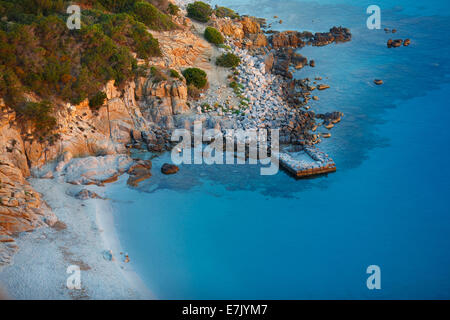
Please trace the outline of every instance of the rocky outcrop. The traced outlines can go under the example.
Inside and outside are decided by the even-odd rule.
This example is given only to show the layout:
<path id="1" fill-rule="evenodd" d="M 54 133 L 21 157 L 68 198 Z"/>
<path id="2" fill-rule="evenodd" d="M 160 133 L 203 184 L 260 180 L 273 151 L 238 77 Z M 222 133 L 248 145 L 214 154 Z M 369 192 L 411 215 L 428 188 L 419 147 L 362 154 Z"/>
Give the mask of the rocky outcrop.
<path id="1" fill-rule="evenodd" d="M 273 48 L 277 49 L 278 48 L 282 48 L 291 47 L 296 48 L 305 46 L 305 42 L 302 40 L 306 37 L 305 36 L 304 34 L 296 31 L 287 31 L 283 32 L 279 32 L 275 33 L 270 37 L 270 41 Z"/>
<path id="2" fill-rule="evenodd" d="M 281 48 L 283 49 L 275 50 L 272 54 L 274 58 L 273 64 L 271 69 L 266 69 L 273 73 L 282 77 L 291 79 L 294 77 L 290 71 L 290 67 L 292 66 L 296 69 L 300 69 L 308 64 L 308 60 L 300 54 L 296 53 L 292 48 Z"/>
<path id="3" fill-rule="evenodd" d="M 0 154 L 6 159 L 10 161 L 13 165 L 21 170 L 23 176 L 28 177 L 30 173 L 27 160 L 24 144 L 17 126 L 16 115 L 14 111 L 6 106 L 1 98 L 0 100 Z"/>
<path id="4" fill-rule="evenodd" d="M 321 46 L 327 45 L 334 42 L 335 43 L 346 42 L 351 40 L 351 33 L 349 29 L 341 27 L 332 27 L 329 32 L 312 34 L 311 32 L 286 31 L 282 32 L 274 32 L 269 39 L 270 43 L 274 49 L 288 47 L 297 48 L 302 47 L 306 45 Z"/>
<path id="5" fill-rule="evenodd" d="M 242 28 L 245 35 L 256 34 L 260 33 L 261 32 L 261 28 L 259 23 L 257 19 L 252 17 L 243 17 L 241 21 L 239 22 L 242 24 Z"/>
<path id="6" fill-rule="evenodd" d="M 268 39 L 261 30 L 260 23 L 257 18 L 251 17 L 244 17 L 240 20 L 233 20 L 229 18 L 216 18 L 212 20 L 210 24 L 217 29 L 224 35 L 229 37 L 234 40 L 234 44 L 239 47 L 248 49 L 264 47 L 268 45 Z"/>
<path id="7" fill-rule="evenodd" d="M 29 184 L 26 180 L 21 170 L 11 161 L 2 154 L 0 157 L 0 266 L 4 264 L 9 263 L 12 256 L 16 251 L 17 247 L 12 236 L 18 233 L 29 231 L 42 226 L 51 226 L 56 223 L 57 219 L 48 206 L 42 201 L 40 196 Z"/>
<path id="8" fill-rule="evenodd" d="M 205 50 L 211 47 L 209 43 L 195 34 L 190 29 L 193 25 L 189 23 L 184 30 L 180 30 L 160 32 L 152 31 L 153 36 L 159 40 L 162 56 L 161 58 L 154 58 L 150 60 L 150 64 L 164 68 L 175 68 L 188 67 L 194 65 L 198 59 L 202 59 L 202 56 Z"/>
<path id="9" fill-rule="evenodd" d="M 230 37 L 234 39 L 239 40 L 244 39 L 245 35 L 243 28 L 243 24 L 241 22 L 233 20 L 232 21 L 229 17 L 221 19 L 216 19 L 212 21 L 211 25 L 218 30 L 224 35 Z"/>
<path id="10" fill-rule="evenodd" d="M 143 114 L 145 118 L 157 124 L 169 127 L 173 127 L 172 116 L 182 114 L 188 112 L 190 109 L 187 103 L 188 96 L 186 83 L 182 81 L 172 79 L 158 82 L 151 78 L 142 84 L 142 100 L 140 103 Z"/>

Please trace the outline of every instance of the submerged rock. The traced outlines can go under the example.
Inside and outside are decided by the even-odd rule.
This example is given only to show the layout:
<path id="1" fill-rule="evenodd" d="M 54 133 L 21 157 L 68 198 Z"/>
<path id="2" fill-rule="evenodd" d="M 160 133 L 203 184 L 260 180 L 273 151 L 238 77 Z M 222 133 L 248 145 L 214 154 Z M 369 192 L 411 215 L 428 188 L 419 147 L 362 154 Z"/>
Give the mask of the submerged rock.
<path id="1" fill-rule="evenodd" d="M 92 191 L 85 189 L 83 189 L 75 195 L 75 199 L 76 198 L 80 200 L 97 199 L 105 199 L 96 193 Z"/>
<path id="2" fill-rule="evenodd" d="M 162 166 L 161 171 L 162 173 L 168 175 L 177 173 L 179 171 L 179 167 L 175 165 L 166 163 Z"/>
<path id="3" fill-rule="evenodd" d="M 152 162 L 149 160 L 139 160 L 138 162 L 129 169 L 128 173 L 130 176 L 127 182 L 127 184 L 131 186 L 136 187 L 140 184 L 139 183 L 150 178 L 152 175 L 150 171 L 152 167 Z"/>

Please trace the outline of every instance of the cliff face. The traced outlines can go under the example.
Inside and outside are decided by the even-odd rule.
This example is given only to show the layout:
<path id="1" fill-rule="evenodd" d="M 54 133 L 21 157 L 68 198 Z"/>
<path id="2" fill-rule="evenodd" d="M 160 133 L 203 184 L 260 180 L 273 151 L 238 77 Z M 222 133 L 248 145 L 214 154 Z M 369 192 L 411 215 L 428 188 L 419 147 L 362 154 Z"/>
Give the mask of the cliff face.
<path id="1" fill-rule="evenodd" d="M 120 89 L 115 86 L 114 81 L 107 82 L 102 91 L 107 95 L 104 104 L 96 111 L 92 111 L 87 100 L 77 105 L 73 105 L 57 100 L 52 101 L 55 112 L 54 116 L 57 120 L 56 139 L 43 141 L 35 135 L 33 125 L 18 120 L 14 111 L 0 97 L 0 266 L 9 262 L 17 248 L 13 238 L 15 234 L 47 225 L 51 226 L 56 222 L 56 218 L 50 209 L 25 179 L 32 175 L 44 178 L 53 178 L 48 172 L 38 169 L 52 160 L 63 164 L 75 157 L 109 155 L 127 152 L 126 145 L 145 143 L 154 150 L 162 151 L 169 137 L 165 129 L 173 127 L 173 116 L 189 112 L 187 88 L 184 80 L 169 77 L 162 81 L 157 81 L 150 75 L 129 82 Z M 209 45 L 192 33 L 188 28 L 164 33 L 156 33 L 162 40 L 163 57 L 150 61 L 151 65 L 159 66 L 166 71 L 171 67 L 178 70 L 182 67 L 192 65 Z M 28 101 L 39 102 L 39 98 L 31 94 Z"/>

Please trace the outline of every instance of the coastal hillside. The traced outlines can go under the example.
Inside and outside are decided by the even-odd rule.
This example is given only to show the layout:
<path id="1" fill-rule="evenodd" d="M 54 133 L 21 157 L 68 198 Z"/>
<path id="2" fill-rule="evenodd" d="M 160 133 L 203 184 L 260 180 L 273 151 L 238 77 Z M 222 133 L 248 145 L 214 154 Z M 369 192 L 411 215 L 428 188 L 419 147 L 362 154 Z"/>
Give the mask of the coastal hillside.
<path id="1" fill-rule="evenodd" d="M 351 40 L 349 29 L 335 27 L 324 33 L 315 33 L 294 31 L 273 32 L 264 20 L 241 15 L 225 7 L 213 8 L 202 2 L 176 4 L 166 0 L 97 0 L 81 0 L 81 29 L 70 30 L 67 26 L 69 1 L 0 0 L 0 11 L 0 265 L 8 263 L 17 248 L 13 236 L 42 226 L 58 224 L 56 217 L 26 179 L 31 176 L 52 179 L 53 171 L 48 169 L 48 163 L 61 169 L 74 158 L 126 154 L 130 148 L 143 148 L 156 152 L 171 150 L 170 133 L 174 128 L 190 128 L 194 120 L 202 121 L 206 127 L 220 129 L 280 128 L 282 142 L 311 145 L 318 143 L 321 137 L 314 131 L 321 125 L 331 127 L 340 120 L 341 113 L 318 115 L 308 110 L 308 100 L 317 98 L 311 91 L 326 89 L 309 79 L 294 80 L 292 71 L 314 66 L 314 62 L 296 53 L 295 49 L 310 45 L 319 46 Z"/>

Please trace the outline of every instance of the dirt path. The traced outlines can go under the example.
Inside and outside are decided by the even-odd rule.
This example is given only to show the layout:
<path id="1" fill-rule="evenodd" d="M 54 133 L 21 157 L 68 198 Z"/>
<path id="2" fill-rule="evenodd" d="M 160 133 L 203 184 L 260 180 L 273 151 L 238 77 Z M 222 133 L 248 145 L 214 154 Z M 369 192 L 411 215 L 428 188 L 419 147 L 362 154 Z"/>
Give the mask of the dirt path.
<path id="1" fill-rule="evenodd" d="M 230 87 L 228 77 L 231 73 L 230 69 L 219 67 L 215 64 L 217 58 L 222 54 L 216 46 L 208 43 L 208 46 L 194 63 L 194 67 L 202 69 L 207 73 L 210 87 L 209 86 L 208 94 L 211 106 L 214 99 L 219 105 L 224 105 L 227 101 L 232 105 L 238 105 L 239 101 Z M 199 38 L 204 39 L 204 32 L 206 28 L 206 25 L 192 21 L 195 31 L 194 32 Z"/>

